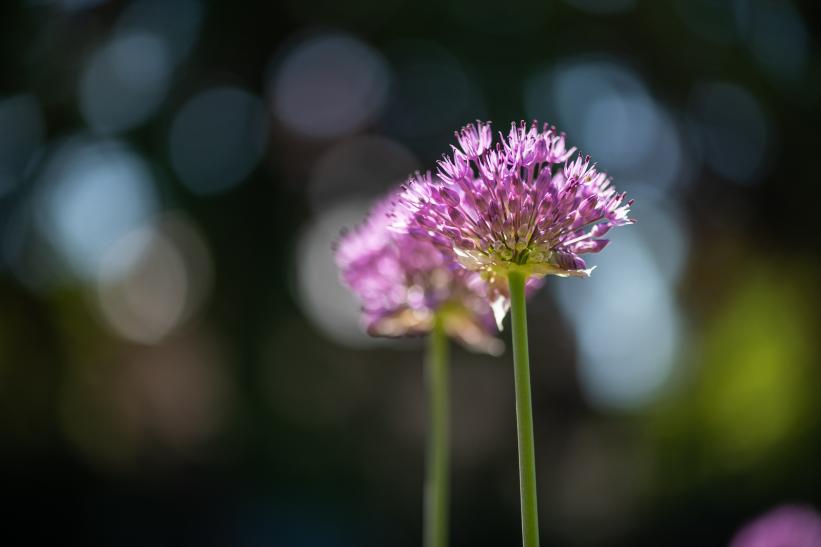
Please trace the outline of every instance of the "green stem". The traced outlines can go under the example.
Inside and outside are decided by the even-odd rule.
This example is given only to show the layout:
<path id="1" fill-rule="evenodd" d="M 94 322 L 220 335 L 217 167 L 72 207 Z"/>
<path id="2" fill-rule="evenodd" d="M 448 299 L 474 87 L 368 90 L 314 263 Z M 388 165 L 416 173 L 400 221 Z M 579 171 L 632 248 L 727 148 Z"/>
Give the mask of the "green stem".
<path id="1" fill-rule="evenodd" d="M 426 363 L 426 384 L 429 409 L 428 414 L 428 438 L 426 472 L 424 492 L 424 547 L 446 547 L 448 542 L 449 498 L 449 399 L 448 362 L 449 356 L 448 339 L 441 316 L 437 315 L 432 332 L 429 336 Z"/>
<path id="2" fill-rule="evenodd" d="M 526 277 L 522 272 L 511 271 L 508 277 L 511 301 L 512 335 L 515 387 L 520 485 L 523 547 L 538 547 L 539 543 L 535 455 L 527 331 L 525 288 Z"/>

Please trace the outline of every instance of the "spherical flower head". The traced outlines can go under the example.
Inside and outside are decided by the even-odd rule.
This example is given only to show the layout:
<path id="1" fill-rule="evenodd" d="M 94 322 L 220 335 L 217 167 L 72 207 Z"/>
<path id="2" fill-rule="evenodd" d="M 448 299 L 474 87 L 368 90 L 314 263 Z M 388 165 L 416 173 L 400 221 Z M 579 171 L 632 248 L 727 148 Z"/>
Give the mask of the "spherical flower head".
<path id="1" fill-rule="evenodd" d="M 821 547 L 821 515 L 811 508 L 798 506 L 783 506 L 773 510 L 749 524 L 740 530 L 731 543 L 731 547 Z"/>
<path id="2" fill-rule="evenodd" d="M 470 348 L 493 354 L 501 352 L 503 345 L 494 335 L 496 331 L 493 312 L 485 296 L 486 290 L 485 284 L 479 275 L 461 268 L 453 259 L 430 242 L 417 239 L 408 234 L 388 230 L 388 225 L 396 221 L 393 205 L 396 196 L 392 195 L 377 203 L 360 226 L 344 234 L 336 245 L 335 260 L 340 269 L 342 282 L 357 296 L 362 305 L 362 319 L 365 328 L 370 335 L 391 337 L 421 335 L 430 332 L 438 314 L 448 334 Z"/>
<path id="3" fill-rule="evenodd" d="M 494 146 L 490 123 L 476 122 L 456 133 L 458 146 L 452 146 L 452 154 L 441 159 L 436 175 L 416 174 L 404 187 L 396 206 L 406 211 L 392 225 L 393 229 L 430 241 L 455 255 L 459 263 L 468 270 L 481 272 L 490 285 L 501 285 L 511 270 L 520 270 L 529 278 L 547 275 L 572 276 L 588 276 L 593 269 L 588 269 L 581 255 L 601 251 L 609 241 L 603 237 L 612 227 L 633 223 L 628 214 L 632 201 L 625 201 L 625 194 L 616 192 L 606 174 L 598 171 L 589 157 L 575 156 L 576 148 L 566 148 L 565 135 L 546 125 L 512 124 L 508 135 L 499 134 L 499 140 Z"/>

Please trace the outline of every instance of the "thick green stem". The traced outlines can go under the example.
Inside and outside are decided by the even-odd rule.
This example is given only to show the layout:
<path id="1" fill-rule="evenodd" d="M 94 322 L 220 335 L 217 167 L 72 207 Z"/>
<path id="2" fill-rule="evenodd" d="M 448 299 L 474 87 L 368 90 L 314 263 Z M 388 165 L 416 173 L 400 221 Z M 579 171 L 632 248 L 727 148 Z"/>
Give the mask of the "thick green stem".
<path id="1" fill-rule="evenodd" d="M 426 472 L 424 492 L 424 547 L 446 547 L 448 543 L 449 497 L 449 401 L 448 360 L 449 356 L 448 339 L 441 317 L 437 316 L 433 329 L 429 337 L 425 372 L 428 404 L 428 438 Z"/>
<path id="2" fill-rule="evenodd" d="M 526 278 L 522 272 L 511 271 L 508 277 L 511 301 L 512 336 L 514 368 L 519 465 L 523 547 L 538 547 L 539 543 L 535 457 L 531 393 L 526 314 L 525 284 Z"/>

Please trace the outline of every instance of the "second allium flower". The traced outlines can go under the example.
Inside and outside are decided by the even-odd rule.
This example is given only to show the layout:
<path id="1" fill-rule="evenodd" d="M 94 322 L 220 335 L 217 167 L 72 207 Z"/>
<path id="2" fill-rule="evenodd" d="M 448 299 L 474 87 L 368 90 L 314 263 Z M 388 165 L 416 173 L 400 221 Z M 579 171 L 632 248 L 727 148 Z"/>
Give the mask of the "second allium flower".
<path id="1" fill-rule="evenodd" d="M 391 337 L 421 335 L 430 333 L 437 317 L 441 320 L 446 333 L 471 348 L 493 354 L 501 352 L 502 344 L 495 336 L 496 330 L 490 305 L 486 298 L 487 286 L 477 273 L 467 271 L 454 262 L 451 257 L 431 242 L 417 239 L 405 233 L 388 230 L 388 225 L 403 215 L 402 211 L 394 211 L 395 194 L 375 204 L 362 225 L 343 234 L 336 246 L 335 256 L 342 280 L 361 301 L 364 327 L 370 335 Z"/>

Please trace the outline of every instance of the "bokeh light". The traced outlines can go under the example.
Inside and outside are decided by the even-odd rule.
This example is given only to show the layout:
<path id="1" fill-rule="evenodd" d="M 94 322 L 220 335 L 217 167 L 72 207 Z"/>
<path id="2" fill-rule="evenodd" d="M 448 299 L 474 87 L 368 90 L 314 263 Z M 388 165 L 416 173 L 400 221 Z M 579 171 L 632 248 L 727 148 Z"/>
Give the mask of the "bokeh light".
<path id="1" fill-rule="evenodd" d="M 609 248 L 590 261 L 598 267 L 590 278 L 584 281 L 572 280 L 553 286 L 562 310 L 574 325 L 580 354 L 579 377 L 581 388 L 591 404 L 604 409 L 629 410 L 639 409 L 657 400 L 672 384 L 684 333 L 683 319 L 671 283 L 682 263 L 685 250 L 680 225 L 676 224 L 676 216 L 668 216 L 662 209 L 641 217 L 640 223 L 617 235 Z M 651 244 L 659 234 L 671 234 L 673 247 L 668 250 L 663 245 L 655 247 Z M 654 208 L 653 201 L 643 201 L 634 214 Z"/>
<path id="2" fill-rule="evenodd" d="M 816 295 L 813 280 L 818 270 L 799 259 L 792 261 L 791 270 L 786 275 L 781 264 L 769 257 L 748 254 L 739 258 L 734 273 L 729 274 L 714 314 L 702 324 L 703 332 L 697 350 L 689 353 L 691 373 L 687 381 L 688 387 L 659 406 L 650 414 L 651 434 L 659 448 L 661 477 L 675 470 L 680 474 L 667 481 L 685 483 L 711 481 L 729 474 L 752 473 L 764 480 L 775 480 L 795 457 L 808 432 L 818 425 L 818 406 L 814 393 L 820 377 L 814 359 L 818 345 L 812 333 L 818 319 L 817 308 L 806 299 Z M 681 466 L 681 457 L 687 458 L 692 463 Z"/>
<path id="3" fill-rule="evenodd" d="M 421 167 L 413 152 L 398 142 L 384 137 L 370 136 L 362 136 L 345 140 L 330 148 L 316 161 L 309 181 L 308 192 L 311 203 L 318 211 L 343 201 L 373 199 L 384 194 L 406 179 L 408 175 Z"/>
<path id="4" fill-rule="evenodd" d="M 141 158 L 125 144 L 117 141 L 99 141 L 77 135 L 61 143 L 50 153 L 45 167 L 39 179 L 37 218 L 40 229 L 52 244 L 57 253 L 76 275 L 90 280 L 96 275 L 102 255 L 118 238 L 143 223 L 159 206 L 150 169 Z"/>
<path id="5" fill-rule="evenodd" d="M 812 405 L 818 373 L 811 358 L 811 334 L 807 327 L 812 324 L 815 311 L 807 308 L 802 296 L 809 279 L 793 278 L 794 282 L 789 285 L 778 282 L 780 274 L 765 266 L 756 268 L 749 277 L 730 294 L 727 305 L 708 327 L 704 343 L 704 355 L 700 405 L 703 433 L 707 438 L 707 448 L 727 466 L 740 467 L 757 464 L 761 459 L 782 453 L 799 436 L 806 422 L 813 414 Z"/>
<path id="6" fill-rule="evenodd" d="M 391 60 L 396 67 L 395 89 L 384 115 L 384 121 L 387 131 L 404 140 L 409 140 L 425 151 L 450 137 L 453 131 L 471 120 L 484 117 L 486 110 L 481 90 L 474 79 L 469 75 L 464 65 L 452 52 L 433 42 L 418 40 L 406 40 L 393 43 L 389 52 Z"/>
<path id="7" fill-rule="evenodd" d="M 79 93 L 81 110 L 86 121 L 93 130 L 102 134 L 114 133 L 133 128 L 146 120 L 156 110 L 167 91 L 171 73 L 171 63 L 163 41 L 154 35 L 146 32 L 117 35 L 113 41 L 105 45 L 92 56 L 82 76 Z"/>
<path id="8" fill-rule="evenodd" d="M 811 39 L 801 14 L 789 0 L 746 0 L 737 2 L 737 18 L 740 32 L 745 38 L 757 62 L 773 77 L 795 83 L 801 80 L 808 68 Z"/>
<path id="9" fill-rule="evenodd" d="M 115 28 L 116 34 L 146 33 L 156 37 L 162 41 L 164 48 L 172 63 L 177 64 L 190 53 L 198 38 L 204 15 L 202 6 L 198 0 L 141 0 L 127 5 L 120 15 Z"/>
<path id="10" fill-rule="evenodd" d="M 638 192 L 635 199 L 639 200 L 637 207 L 641 212 L 642 219 L 641 224 L 646 224 L 648 228 L 639 227 L 637 231 L 639 236 L 646 247 L 655 265 L 671 287 L 675 287 L 684 274 L 689 258 L 691 230 L 686 221 L 686 214 L 675 201 L 651 192 Z"/>
<path id="11" fill-rule="evenodd" d="M 704 82 L 695 86 L 691 93 L 689 112 L 698 133 L 698 141 L 702 146 L 704 159 L 711 169 L 730 180 L 739 183 L 750 183 L 758 181 L 765 173 L 765 168 L 770 164 L 769 159 L 774 152 L 772 148 L 773 140 L 767 119 L 758 102 L 748 91 L 737 85 L 724 82 Z"/>
<path id="12" fill-rule="evenodd" d="M 384 105 L 390 80 L 389 70 L 382 55 L 352 35 L 341 33 L 324 33 L 310 35 L 295 43 L 272 63 L 270 98 L 273 110 L 279 120 L 292 131 L 310 138 L 332 138 L 351 133 L 371 122 Z"/>
<path id="13" fill-rule="evenodd" d="M 244 90 L 233 87 L 219 87 L 204 91 L 190 99 L 176 115 L 169 132 L 168 145 L 171 162 L 181 182 L 191 191 L 198 194 L 214 194 L 226 191 L 246 179 L 259 162 L 267 146 L 269 126 L 264 105 L 260 99 Z"/>
<path id="14" fill-rule="evenodd" d="M 97 302 L 103 318 L 116 333 L 129 340 L 149 344 L 158 342 L 180 327 L 200 309 L 211 287 L 212 268 L 209 254 L 201 237 L 190 223 L 177 216 L 166 215 L 124 235 L 113 243 L 102 259 L 97 282 Z"/>
<path id="15" fill-rule="evenodd" d="M 332 252 L 333 244 L 339 239 L 341 227 L 351 228 L 358 225 L 364 218 L 369 206 L 367 201 L 355 202 L 342 202 L 324 211 L 310 224 L 304 228 L 297 244 L 295 283 L 298 300 L 304 313 L 325 335 L 336 342 L 346 346 L 360 348 L 384 344 L 384 339 L 370 337 L 364 333 L 360 321 L 360 306 L 349 290 L 342 286 Z"/>
<path id="16" fill-rule="evenodd" d="M 551 70 L 537 72 L 530 77 L 525 86 L 525 106 L 528 117 L 556 123 L 585 154 L 590 154 L 617 180 L 620 187 L 632 191 L 643 184 L 665 191 L 684 181 L 687 174 L 685 167 L 693 168 L 692 159 L 686 157 L 682 140 L 673 117 L 651 95 L 645 84 L 637 73 L 618 61 L 608 59 L 580 58 L 565 63 Z"/>

